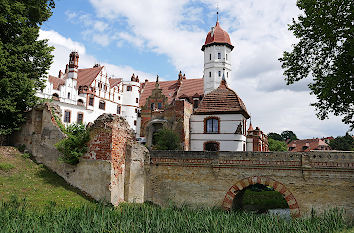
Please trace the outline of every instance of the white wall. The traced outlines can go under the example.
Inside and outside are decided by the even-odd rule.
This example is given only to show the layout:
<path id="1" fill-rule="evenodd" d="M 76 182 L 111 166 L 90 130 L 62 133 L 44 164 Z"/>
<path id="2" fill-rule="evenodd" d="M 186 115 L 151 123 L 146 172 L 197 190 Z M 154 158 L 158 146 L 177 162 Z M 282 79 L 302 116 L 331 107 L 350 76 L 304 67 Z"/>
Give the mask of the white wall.
<path id="1" fill-rule="evenodd" d="M 243 115 L 239 114 L 218 114 L 216 115 L 192 115 L 190 122 L 191 133 L 190 137 L 192 142 L 190 142 L 192 151 L 203 151 L 204 142 L 211 141 L 216 141 L 220 143 L 220 151 L 243 151 L 243 146 L 246 142 L 246 138 L 245 135 L 234 134 L 240 122 L 243 124 L 246 119 Z M 204 119 L 209 117 L 218 117 L 220 120 L 220 133 L 204 133 Z"/>
<path id="2" fill-rule="evenodd" d="M 223 69 L 225 69 L 225 78 L 228 84 L 231 84 L 231 55 L 230 57 L 231 49 L 224 45 L 214 45 L 210 46 L 207 46 L 204 51 L 204 95 L 215 89 L 219 86 L 222 79 Z M 221 59 L 218 59 L 218 53 L 221 53 Z M 218 71 L 221 71 L 221 76 L 218 75 Z M 209 72 L 211 72 L 211 77 L 209 77 Z M 210 58 L 210 53 L 211 55 L 211 61 Z M 226 58 L 227 55 L 227 60 Z"/>

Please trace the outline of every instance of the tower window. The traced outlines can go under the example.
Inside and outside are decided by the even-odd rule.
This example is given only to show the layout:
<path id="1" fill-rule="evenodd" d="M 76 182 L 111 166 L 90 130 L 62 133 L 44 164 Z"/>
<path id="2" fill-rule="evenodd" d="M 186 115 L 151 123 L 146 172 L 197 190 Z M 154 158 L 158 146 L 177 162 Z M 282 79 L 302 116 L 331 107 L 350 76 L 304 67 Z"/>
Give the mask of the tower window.
<path id="1" fill-rule="evenodd" d="M 218 76 L 221 77 L 221 71 L 218 71 Z"/>
<path id="2" fill-rule="evenodd" d="M 136 126 L 137 125 L 137 121 L 135 119 L 134 121 L 134 126 Z"/>
<path id="3" fill-rule="evenodd" d="M 221 59 L 221 53 L 218 53 L 218 59 Z"/>
<path id="4" fill-rule="evenodd" d="M 209 72 L 209 77 L 211 77 L 211 72 Z"/>
<path id="5" fill-rule="evenodd" d="M 117 107 L 117 114 L 121 114 L 121 106 L 119 104 Z"/>
<path id="6" fill-rule="evenodd" d="M 139 100 L 137 99 L 139 98 L 136 98 L 136 102 L 137 104 Z"/>
<path id="7" fill-rule="evenodd" d="M 127 91 L 132 91 L 132 86 L 127 86 Z"/>
<path id="8" fill-rule="evenodd" d="M 68 92 L 68 99 L 70 99 L 70 92 Z"/>
<path id="9" fill-rule="evenodd" d="M 153 103 L 151 103 L 151 110 L 154 110 L 155 108 L 155 104 Z"/>
<path id="10" fill-rule="evenodd" d="M 227 79 L 228 77 L 228 71 L 227 73 Z"/>
<path id="11" fill-rule="evenodd" d="M 209 54 L 209 60 L 211 60 L 211 56 L 213 55 Z"/>
<path id="12" fill-rule="evenodd" d="M 226 54 L 226 60 L 228 60 L 228 54 Z"/>

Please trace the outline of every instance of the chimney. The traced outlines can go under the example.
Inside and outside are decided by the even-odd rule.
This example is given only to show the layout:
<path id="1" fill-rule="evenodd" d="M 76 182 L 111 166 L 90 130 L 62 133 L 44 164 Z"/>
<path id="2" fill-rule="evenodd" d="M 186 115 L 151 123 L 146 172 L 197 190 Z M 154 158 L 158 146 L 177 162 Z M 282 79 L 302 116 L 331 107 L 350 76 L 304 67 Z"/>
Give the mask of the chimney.
<path id="1" fill-rule="evenodd" d="M 78 52 L 71 52 L 69 56 L 69 67 L 68 78 L 77 79 L 78 69 L 78 64 L 79 56 Z"/>

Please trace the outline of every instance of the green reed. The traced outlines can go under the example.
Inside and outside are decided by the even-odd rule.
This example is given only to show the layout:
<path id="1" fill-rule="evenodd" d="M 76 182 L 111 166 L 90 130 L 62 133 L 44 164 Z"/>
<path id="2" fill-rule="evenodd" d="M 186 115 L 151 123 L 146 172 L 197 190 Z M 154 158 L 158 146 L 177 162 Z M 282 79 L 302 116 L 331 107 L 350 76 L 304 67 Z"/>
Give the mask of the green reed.
<path id="1" fill-rule="evenodd" d="M 335 210 L 331 210 L 321 215 L 304 218 L 288 220 L 274 216 L 266 215 L 258 215 L 247 213 L 227 212 L 217 209 L 195 209 L 187 207 L 178 208 L 172 205 L 168 207 L 164 208 L 148 204 L 122 204 L 118 207 L 106 206 L 102 204 L 92 205 L 82 205 L 78 207 L 70 207 L 68 208 L 57 206 L 53 203 L 49 203 L 45 208 L 39 208 L 27 207 L 24 201 L 11 200 L 13 201 L 0 203 L 0 232 L 48 232 L 52 233 L 61 232 L 245 232 L 249 233 L 254 232 L 327 232 L 337 232 L 346 229 L 350 227 L 343 218 L 341 211 Z"/>

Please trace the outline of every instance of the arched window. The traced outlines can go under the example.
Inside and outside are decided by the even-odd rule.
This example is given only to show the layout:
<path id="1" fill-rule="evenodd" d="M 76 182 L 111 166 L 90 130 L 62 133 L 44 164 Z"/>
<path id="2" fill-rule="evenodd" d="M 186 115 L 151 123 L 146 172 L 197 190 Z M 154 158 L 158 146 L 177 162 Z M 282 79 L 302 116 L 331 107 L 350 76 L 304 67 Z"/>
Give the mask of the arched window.
<path id="1" fill-rule="evenodd" d="M 209 142 L 205 142 L 204 145 L 204 151 L 219 151 L 220 149 L 220 147 L 219 142 L 211 141 L 207 141 Z"/>
<path id="2" fill-rule="evenodd" d="M 220 129 L 219 118 L 215 117 L 210 117 L 205 119 L 204 120 L 204 133 L 219 133 Z"/>
<path id="3" fill-rule="evenodd" d="M 59 95 L 56 93 L 55 93 L 52 95 L 52 99 L 55 100 L 59 101 Z"/>
<path id="4" fill-rule="evenodd" d="M 82 99 L 78 99 L 77 104 L 81 106 L 85 105 L 84 104 L 83 100 Z"/>

